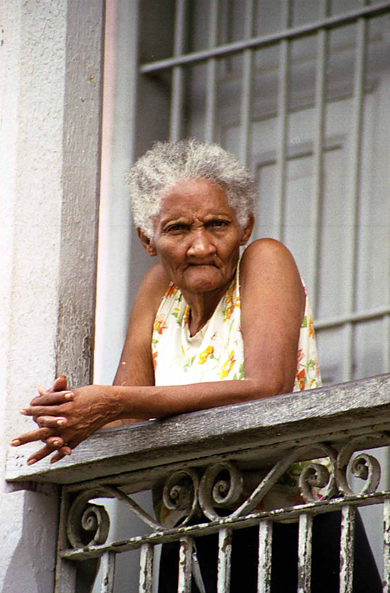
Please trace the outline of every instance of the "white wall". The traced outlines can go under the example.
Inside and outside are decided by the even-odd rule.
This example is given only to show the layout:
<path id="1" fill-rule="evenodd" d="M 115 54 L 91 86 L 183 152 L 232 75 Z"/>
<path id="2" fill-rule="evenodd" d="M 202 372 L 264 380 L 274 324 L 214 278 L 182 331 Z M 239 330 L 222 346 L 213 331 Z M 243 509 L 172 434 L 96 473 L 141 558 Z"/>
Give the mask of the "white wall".
<path id="1" fill-rule="evenodd" d="M 38 491 L 17 491 L 4 481 L 5 454 L 11 438 L 33 427 L 31 420 L 18 415 L 18 410 L 36 394 L 36 384 L 50 385 L 58 372 L 66 372 L 74 384 L 87 382 L 90 374 L 90 353 L 93 346 L 95 286 L 96 209 L 99 184 L 102 34 L 103 13 L 101 0 L 95 0 L 80 7 L 76 0 L 33 0 L 29 2 L 3 0 L 1 4 L 0 43 L 0 303 L 0 411 L 1 435 L 0 494 L 1 498 L 0 591 L 9 592 L 48 593 L 53 590 L 58 501 L 56 492 L 48 488 Z"/>

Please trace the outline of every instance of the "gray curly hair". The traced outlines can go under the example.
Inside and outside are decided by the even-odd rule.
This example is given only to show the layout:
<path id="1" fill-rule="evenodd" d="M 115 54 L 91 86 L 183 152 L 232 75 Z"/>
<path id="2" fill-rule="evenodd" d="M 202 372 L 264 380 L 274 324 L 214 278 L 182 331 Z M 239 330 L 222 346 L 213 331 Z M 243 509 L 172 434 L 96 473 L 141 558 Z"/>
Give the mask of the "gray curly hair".
<path id="1" fill-rule="evenodd" d="M 254 214 L 256 198 L 254 180 L 248 170 L 232 155 L 216 144 L 211 144 L 191 139 L 186 139 L 173 143 L 159 142 L 135 163 L 126 178 L 131 197 L 133 218 L 135 225 L 143 231 L 148 238 L 152 238 L 154 233 L 154 219 L 160 212 L 162 198 L 177 182 L 190 179 L 203 179 L 211 181 L 221 187 L 226 193 L 229 205 L 235 212 L 240 226 L 244 229 L 250 215 Z"/>

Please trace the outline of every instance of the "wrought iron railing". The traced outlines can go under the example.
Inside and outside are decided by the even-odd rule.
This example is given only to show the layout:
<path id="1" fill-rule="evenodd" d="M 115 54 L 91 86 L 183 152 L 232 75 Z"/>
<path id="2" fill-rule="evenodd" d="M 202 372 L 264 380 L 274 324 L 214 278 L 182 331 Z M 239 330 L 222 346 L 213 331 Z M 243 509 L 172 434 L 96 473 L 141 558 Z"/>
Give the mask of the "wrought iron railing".
<path id="1" fill-rule="evenodd" d="M 202 586 L 194 553 L 194 538 L 218 532 L 218 593 L 229 593 L 232 532 L 243 527 L 259 525 L 258 592 L 269 592 L 272 572 L 272 527 L 275 522 L 296 520 L 299 524 L 298 568 L 298 591 L 310 593 L 312 520 L 314 516 L 340 509 L 342 516 L 340 547 L 340 593 L 353 592 L 353 541 L 355 509 L 360 506 L 382 504 L 384 521 L 376 536 L 383 541 L 383 591 L 390 592 L 390 487 L 380 485 L 381 466 L 377 459 L 366 450 L 390 445 L 390 374 L 296 394 L 290 394 L 171 418 L 101 431 L 79 446 L 70 457 L 52 467 L 47 461 L 30 467 L 24 463 L 30 451 L 12 450 L 8 458 L 7 476 L 10 481 L 55 483 L 61 486 L 61 513 L 59 530 L 56 593 L 71 593 L 87 591 L 100 562 L 101 591 L 114 593 L 115 563 L 117 555 L 140 548 L 139 591 L 152 593 L 154 547 L 159 543 L 180 540 L 179 593 L 190 592 L 192 575 L 200 590 Z M 129 513 L 135 513 L 147 526 L 145 535 L 129 536 L 119 541 L 108 541 L 109 515 L 104 505 L 92 501 L 105 498 L 123 501 Z M 294 506 L 266 509 L 261 504 L 284 473 L 298 461 L 302 461 L 299 482 L 302 501 Z M 153 488 L 161 495 L 163 510 L 175 514 L 177 527 L 164 525 L 135 501 L 132 494 Z M 361 479 L 364 486 L 357 493 L 351 483 L 352 474 Z"/>

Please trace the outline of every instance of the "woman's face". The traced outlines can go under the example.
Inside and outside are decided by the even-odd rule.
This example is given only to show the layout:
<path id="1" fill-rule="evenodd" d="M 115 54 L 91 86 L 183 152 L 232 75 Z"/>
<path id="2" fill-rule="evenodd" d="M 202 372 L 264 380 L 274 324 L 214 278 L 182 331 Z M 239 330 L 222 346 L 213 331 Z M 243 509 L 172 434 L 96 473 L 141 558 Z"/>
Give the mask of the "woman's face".
<path id="1" fill-rule="evenodd" d="M 185 293 L 204 293 L 224 290 L 229 284 L 234 274 L 239 256 L 239 247 L 248 241 L 253 225 L 252 217 L 245 230 L 239 226 L 235 212 L 230 207 L 224 191 L 218 186 L 206 180 L 200 179 L 179 182 L 163 197 L 160 214 L 156 220 L 154 238 L 148 243 L 147 250 L 152 255 L 158 255 L 161 263 L 172 281 Z"/>

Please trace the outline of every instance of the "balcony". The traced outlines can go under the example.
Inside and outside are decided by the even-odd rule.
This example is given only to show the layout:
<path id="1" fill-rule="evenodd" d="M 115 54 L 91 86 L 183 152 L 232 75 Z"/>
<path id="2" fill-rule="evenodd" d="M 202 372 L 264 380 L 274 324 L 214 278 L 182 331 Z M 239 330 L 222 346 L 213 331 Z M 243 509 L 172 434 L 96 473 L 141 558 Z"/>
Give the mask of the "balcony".
<path id="1" fill-rule="evenodd" d="M 378 505 L 383 506 L 384 530 L 376 536 L 383 541 L 383 591 L 390 592 L 390 491 L 379 490 L 381 467 L 374 455 L 366 450 L 390 445 L 390 374 L 310 391 L 208 410 L 166 419 L 100 431 L 79 446 L 70 457 L 53 466 L 46 460 L 29 468 L 25 461 L 35 446 L 9 450 L 6 479 L 25 488 L 36 487 L 40 483 L 57 484 L 61 490 L 61 513 L 59 530 L 56 593 L 74 593 L 88 590 L 91 578 L 81 569 L 87 559 L 94 574 L 101 558 L 101 591 L 114 593 L 115 562 L 117 555 L 140 548 L 139 592 L 153 593 L 153 550 L 156 544 L 180 539 L 179 593 L 191 591 L 191 573 L 195 570 L 193 553 L 193 537 L 219 532 L 218 592 L 229 592 L 231 541 L 231 531 L 259 524 L 259 591 L 269 592 L 272 569 L 272 527 L 275 522 L 299 520 L 298 591 L 310 593 L 311 564 L 312 516 L 341 509 L 342 517 L 340 548 L 340 593 L 352 592 L 354 516 L 357 506 Z M 146 523 L 145 535 L 107 542 L 109 516 L 104 506 L 90 501 L 115 497 Z M 279 479 L 294 462 L 316 459 L 303 465 L 299 480 L 303 502 L 294 506 L 259 511 L 259 504 Z M 163 526 L 150 514 L 135 502 L 132 495 L 153 488 L 163 493 L 164 504 L 181 519 L 178 527 Z"/>

